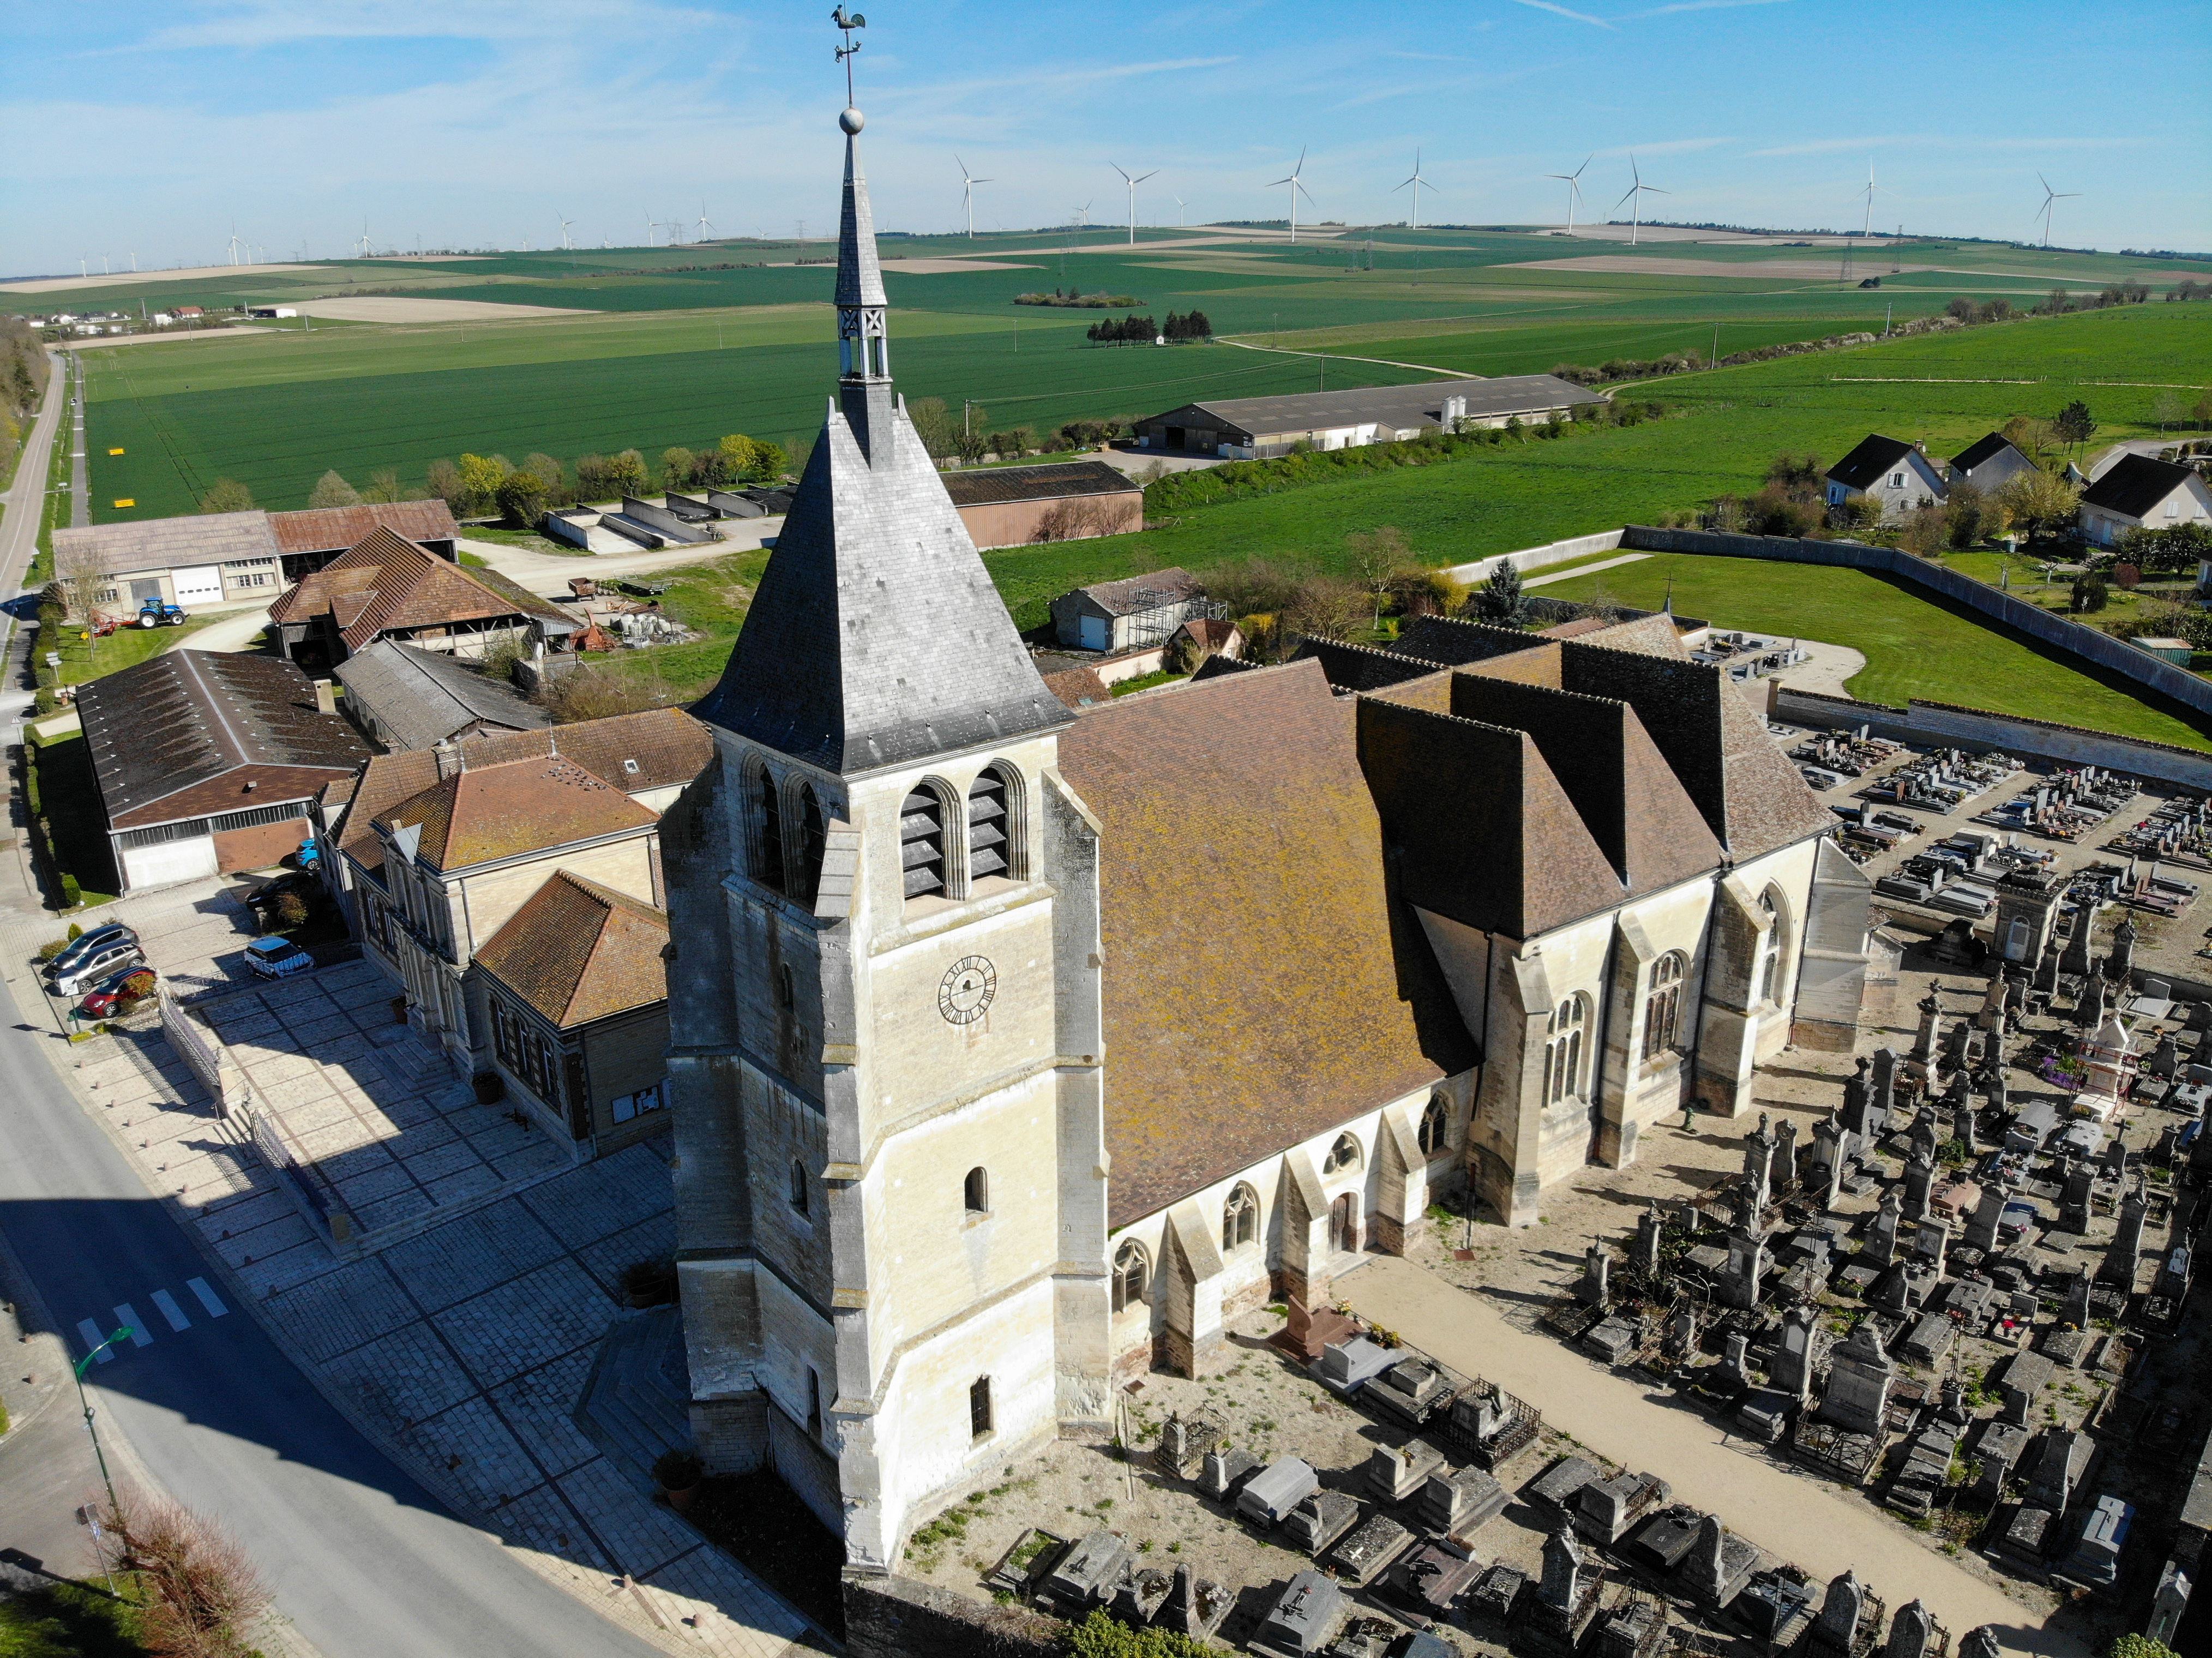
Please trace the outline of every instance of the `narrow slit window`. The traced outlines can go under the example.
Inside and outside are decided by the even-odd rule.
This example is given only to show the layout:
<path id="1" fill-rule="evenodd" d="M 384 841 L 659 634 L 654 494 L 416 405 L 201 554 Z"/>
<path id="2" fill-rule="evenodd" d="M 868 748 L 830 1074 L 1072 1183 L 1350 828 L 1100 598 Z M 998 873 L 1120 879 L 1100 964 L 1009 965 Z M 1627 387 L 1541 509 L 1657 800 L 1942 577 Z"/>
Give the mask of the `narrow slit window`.
<path id="1" fill-rule="evenodd" d="M 980 1376 L 971 1385 L 969 1393 L 971 1436 L 979 1439 L 993 1432 L 994 1415 L 990 1377 Z"/>
<path id="2" fill-rule="evenodd" d="M 944 838 L 945 812 L 942 799 L 932 790 L 923 787 L 910 793 L 902 804 L 900 828 L 904 896 L 908 899 L 928 896 L 943 896 L 946 890 Z"/>
<path id="3" fill-rule="evenodd" d="M 963 1187 L 963 1200 L 965 1208 L 969 1214 L 988 1213 L 988 1182 L 987 1171 L 979 1165 L 968 1172 Z"/>

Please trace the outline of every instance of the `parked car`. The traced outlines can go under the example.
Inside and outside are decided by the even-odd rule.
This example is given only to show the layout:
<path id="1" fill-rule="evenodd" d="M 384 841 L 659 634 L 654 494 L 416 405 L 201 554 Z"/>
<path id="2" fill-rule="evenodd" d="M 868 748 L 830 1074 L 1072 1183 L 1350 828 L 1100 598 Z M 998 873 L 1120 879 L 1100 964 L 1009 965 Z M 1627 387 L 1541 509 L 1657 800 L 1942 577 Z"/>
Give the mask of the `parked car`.
<path id="1" fill-rule="evenodd" d="M 124 969 L 110 976 L 85 996 L 81 1009 L 88 1017 L 105 1018 L 118 1011 L 118 1005 L 127 999 L 141 999 L 152 993 L 158 978 L 153 969 L 142 965 Z"/>
<path id="2" fill-rule="evenodd" d="M 246 967 L 257 975 L 274 979 L 282 979 L 313 971 L 317 964 L 313 956 L 289 939 L 274 936 L 256 939 L 247 946 L 245 955 Z"/>
<path id="3" fill-rule="evenodd" d="M 72 966 L 50 978 L 49 987 L 57 996 L 74 998 L 123 969 L 144 963 L 144 957 L 139 943 L 134 938 L 112 940 L 82 957 Z"/>
<path id="4" fill-rule="evenodd" d="M 111 923 L 82 934 L 70 942 L 50 961 L 44 964 L 43 971 L 50 979 L 72 969 L 88 955 L 118 939 L 137 942 L 137 936 L 133 929 L 121 923 Z"/>

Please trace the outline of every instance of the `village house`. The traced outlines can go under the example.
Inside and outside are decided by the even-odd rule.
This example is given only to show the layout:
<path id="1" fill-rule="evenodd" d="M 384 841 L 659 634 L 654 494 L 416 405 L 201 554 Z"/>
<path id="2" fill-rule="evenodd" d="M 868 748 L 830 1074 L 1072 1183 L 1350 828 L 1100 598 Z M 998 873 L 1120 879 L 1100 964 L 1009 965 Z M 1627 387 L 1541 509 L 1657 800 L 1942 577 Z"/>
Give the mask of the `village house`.
<path id="1" fill-rule="evenodd" d="M 1948 482 L 1951 484 L 1968 483 L 1984 495 L 1990 495 L 2016 477 L 2039 470 L 2030 458 L 1997 432 L 1990 432 L 1952 459 L 1948 466 Z"/>
<path id="2" fill-rule="evenodd" d="M 1826 502 L 1832 507 L 1862 497 L 1879 503 L 1884 519 L 1895 519 L 1921 507 L 1941 503 L 1948 495 L 1948 485 L 1942 471 L 1927 456 L 1923 445 L 1874 434 L 1864 439 L 1826 473 Z"/>
<path id="3" fill-rule="evenodd" d="M 392 530 L 379 526 L 332 562 L 305 576 L 269 608 L 282 654 L 317 671 L 326 671 L 377 640 L 389 639 L 464 657 L 479 658 L 501 642 L 565 652 L 578 629 L 574 621 L 553 604 L 490 570 L 474 571 L 450 563 Z"/>
<path id="4" fill-rule="evenodd" d="M 1106 1432 L 1118 1388 L 1155 1364 L 1204 1375 L 1234 1359 L 1224 1321 L 1263 1297 L 1320 1303 L 1364 1250 L 1402 1251 L 1436 1192 L 1468 1187 L 1498 1221 L 1531 1225 L 1546 1193 L 1589 1165 L 1632 1163 L 1652 1123 L 1691 1104 L 1725 1118 L 1750 1108 L 1757 1069 L 1794 1042 L 1847 1050 L 1856 1034 L 1871 886 L 1829 842 L 1834 824 L 1722 668 L 1688 659 L 1663 615 L 1565 640 L 1424 617 L 1395 650 L 1324 654 L 1072 710 L 1043 683 L 889 378 L 887 305 L 850 114 L 836 300 L 843 361 L 837 393 L 721 682 L 698 706 L 714 757 L 664 821 L 678 1254 L 695 1438 L 710 1468 L 774 1468 L 844 1540 L 850 1570 L 892 1570 L 916 1509 L 1068 1432 Z"/>
<path id="5" fill-rule="evenodd" d="M 2124 455 L 2085 489 L 2077 505 L 2082 537 L 2097 546 L 2111 547 L 2130 529 L 2160 530 L 2212 521 L 2212 489 L 2202 476 L 2185 465 L 2132 452 Z"/>

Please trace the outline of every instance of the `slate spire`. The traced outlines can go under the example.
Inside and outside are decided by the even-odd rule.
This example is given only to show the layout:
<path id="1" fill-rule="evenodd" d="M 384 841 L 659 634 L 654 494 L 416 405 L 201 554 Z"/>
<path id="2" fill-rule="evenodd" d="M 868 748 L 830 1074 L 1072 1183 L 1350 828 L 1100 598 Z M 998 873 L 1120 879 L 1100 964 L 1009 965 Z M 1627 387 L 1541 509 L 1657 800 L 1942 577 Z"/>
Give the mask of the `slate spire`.
<path id="1" fill-rule="evenodd" d="M 846 775 L 909 766 L 939 754 L 1001 744 L 1066 726 L 1073 717 L 1043 683 L 890 378 L 887 304 L 857 138 L 865 121 L 850 107 L 839 118 L 847 140 L 836 293 L 842 367 L 836 392 L 720 683 L 693 711 L 701 719 L 794 758 Z"/>

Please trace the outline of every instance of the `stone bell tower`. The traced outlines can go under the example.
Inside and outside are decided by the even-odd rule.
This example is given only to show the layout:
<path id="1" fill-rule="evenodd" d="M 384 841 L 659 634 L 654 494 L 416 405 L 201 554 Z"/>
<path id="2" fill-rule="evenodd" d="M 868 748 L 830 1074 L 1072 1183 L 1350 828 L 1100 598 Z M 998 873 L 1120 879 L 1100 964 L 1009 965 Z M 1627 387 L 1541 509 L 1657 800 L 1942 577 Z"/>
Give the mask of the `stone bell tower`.
<path id="1" fill-rule="evenodd" d="M 888 1570 L 916 1500 L 975 1479 L 1064 1426 L 1106 1416 L 1108 1309 L 1096 827 L 1057 774 L 1056 735 L 1073 717 L 1042 683 L 892 384 L 887 307 L 860 151 L 860 112 L 848 107 L 836 301 L 842 374 L 726 675 L 695 712 L 714 730 L 718 757 L 664 824 L 672 920 L 671 997 L 679 1264 L 696 1442 L 711 1468 L 775 1467 L 845 1540 L 852 1568 Z"/>

